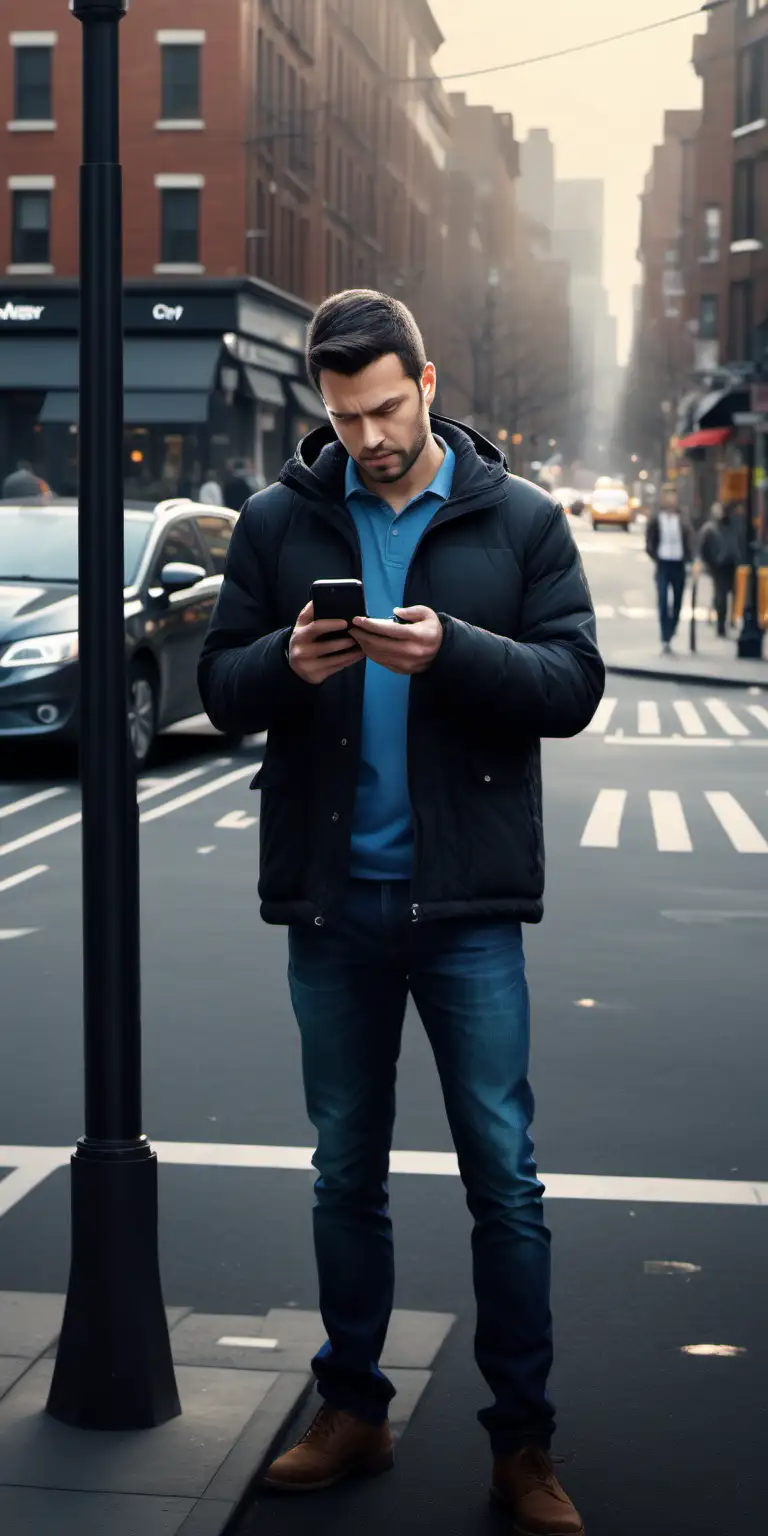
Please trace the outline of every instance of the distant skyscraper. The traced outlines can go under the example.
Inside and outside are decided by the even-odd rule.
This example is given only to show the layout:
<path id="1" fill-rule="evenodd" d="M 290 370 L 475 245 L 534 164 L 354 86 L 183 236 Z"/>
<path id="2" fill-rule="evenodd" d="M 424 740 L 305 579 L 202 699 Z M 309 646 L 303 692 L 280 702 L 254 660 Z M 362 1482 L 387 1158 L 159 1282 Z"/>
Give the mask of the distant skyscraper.
<path id="1" fill-rule="evenodd" d="M 530 131 L 527 138 L 520 146 L 520 179 L 518 185 L 519 206 L 533 222 L 551 231 L 554 225 L 555 211 L 555 150 L 547 128 L 535 128 Z"/>
<path id="2" fill-rule="evenodd" d="M 553 254 L 569 263 L 574 277 L 590 278 L 602 283 L 603 269 L 604 194 L 604 183 L 599 180 L 557 180 L 554 189 L 554 227 Z"/>

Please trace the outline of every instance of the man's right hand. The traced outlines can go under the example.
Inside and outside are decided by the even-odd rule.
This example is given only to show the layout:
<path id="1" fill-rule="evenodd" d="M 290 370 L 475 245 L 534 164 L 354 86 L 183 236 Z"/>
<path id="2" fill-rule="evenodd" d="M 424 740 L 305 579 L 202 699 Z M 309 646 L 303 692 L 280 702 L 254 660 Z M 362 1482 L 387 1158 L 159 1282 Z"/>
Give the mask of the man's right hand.
<path id="1" fill-rule="evenodd" d="M 338 672 L 363 660 L 363 651 L 347 633 L 338 634 L 343 620 L 314 620 L 313 604 L 309 602 L 300 614 L 291 636 L 288 653 L 290 665 L 293 671 L 306 682 L 313 685 L 319 685 Z"/>

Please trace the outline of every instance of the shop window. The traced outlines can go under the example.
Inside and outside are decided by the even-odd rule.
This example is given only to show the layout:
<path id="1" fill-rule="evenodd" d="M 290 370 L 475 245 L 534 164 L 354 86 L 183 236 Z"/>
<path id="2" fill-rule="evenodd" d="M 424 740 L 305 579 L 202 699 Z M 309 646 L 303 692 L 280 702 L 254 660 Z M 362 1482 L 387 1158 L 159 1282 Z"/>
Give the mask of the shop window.
<path id="1" fill-rule="evenodd" d="M 234 526 L 229 520 L 212 516 L 200 516 L 197 520 L 197 526 L 213 566 L 214 574 L 219 575 L 223 574 L 229 544 Z"/>
<path id="2" fill-rule="evenodd" d="M 49 121 L 52 117 L 52 48 L 45 46 L 32 46 L 15 48 L 15 117 L 17 121 L 38 122 Z"/>
<path id="3" fill-rule="evenodd" d="M 196 188 L 175 188 L 162 190 L 162 264 L 195 265 L 199 263 L 200 234 L 200 191 Z"/>
<path id="4" fill-rule="evenodd" d="M 162 48 L 162 116 L 164 120 L 199 120 L 201 113 L 201 47 L 196 44 L 166 44 Z"/>
<path id="5" fill-rule="evenodd" d="M 13 217 L 12 260 L 14 265 L 48 265 L 50 261 L 50 224 L 51 194 L 47 191 L 15 191 L 13 195 Z"/>

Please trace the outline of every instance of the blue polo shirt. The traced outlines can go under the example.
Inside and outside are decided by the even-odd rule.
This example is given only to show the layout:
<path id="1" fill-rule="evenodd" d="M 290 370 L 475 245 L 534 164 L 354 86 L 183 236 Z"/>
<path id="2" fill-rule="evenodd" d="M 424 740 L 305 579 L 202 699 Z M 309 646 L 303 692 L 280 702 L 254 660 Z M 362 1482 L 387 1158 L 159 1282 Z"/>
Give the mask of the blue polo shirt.
<path id="1" fill-rule="evenodd" d="M 354 878 L 377 880 L 410 879 L 412 870 L 413 832 L 407 768 L 407 726 L 410 680 L 368 660 L 365 669 L 361 761 L 352 831 L 350 875 Z M 345 488 L 346 503 L 358 530 L 362 554 L 363 578 L 368 615 L 377 618 L 390 618 L 395 608 L 403 606 L 405 583 L 410 562 L 423 532 L 451 493 L 456 456 L 448 445 L 438 439 L 445 452 L 444 461 L 430 486 L 396 514 L 388 504 L 364 486 L 353 458 L 348 461 Z"/>

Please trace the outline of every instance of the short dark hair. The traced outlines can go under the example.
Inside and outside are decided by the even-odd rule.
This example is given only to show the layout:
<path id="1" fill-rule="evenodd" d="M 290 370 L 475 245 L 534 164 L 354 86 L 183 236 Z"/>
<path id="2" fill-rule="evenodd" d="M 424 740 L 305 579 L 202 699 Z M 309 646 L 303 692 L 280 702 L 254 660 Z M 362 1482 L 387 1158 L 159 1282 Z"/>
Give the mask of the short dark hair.
<path id="1" fill-rule="evenodd" d="M 427 358 L 423 338 L 412 313 L 401 301 L 381 292 L 365 289 L 351 289 L 331 296 L 322 303 L 310 323 L 306 351 L 307 372 L 319 390 L 321 372 L 324 368 L 350 377 L 382 357 L 393 354 L 399 358 L 406 376 L 420 384 Z"/>

